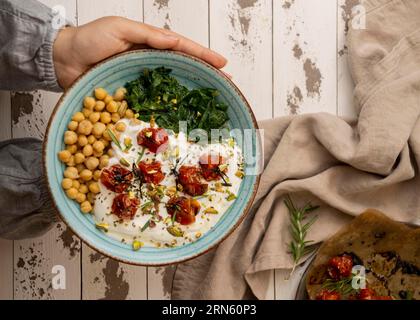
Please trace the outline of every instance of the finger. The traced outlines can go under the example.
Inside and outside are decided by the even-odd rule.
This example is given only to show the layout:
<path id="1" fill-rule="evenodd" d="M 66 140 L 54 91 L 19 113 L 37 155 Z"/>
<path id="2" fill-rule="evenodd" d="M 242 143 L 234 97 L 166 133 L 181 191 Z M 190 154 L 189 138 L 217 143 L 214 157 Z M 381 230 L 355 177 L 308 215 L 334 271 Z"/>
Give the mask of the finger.
<path id="1" fill-rule="evenodd" d="M 121 21 L 120 30 L 120 37 L 124 40 L 131 43 L 136 44 L 143 44 L 158 49 L 172 49 L 179 43 L 180 39 L 175 36 L 170 34 L 166 34 L 157 29 L 145 24 L 126 19 Z"/>
<path id="2" fill-rule="evenodd" d="M 171 49 L 179 51 L 195 56 L 205 61 L 219 69 L 224 67 L 227 63 L 227 59 L 221 55 L 201 45 L 170 30 L 160 29 L 162 33 L 173 36 L 179 38 L 179 42 Z"/>
<path id="3" fill-rule="evenodd" d="M 134 44 L 145 44 L 151 47 L 159 49 L 170 49 L 183 52 L 197 57 L 211 64 L 217 68 L 221 68 L 226 65 L 227 61 L 224 57 L 217 53 L 200 45 L 199 44 L 176 33 L 169 30 L 162 29 L 145 24 L 136 22 L 125 18 L 121 23 L 120 27 L 120 37 L 125 40 Z"/>

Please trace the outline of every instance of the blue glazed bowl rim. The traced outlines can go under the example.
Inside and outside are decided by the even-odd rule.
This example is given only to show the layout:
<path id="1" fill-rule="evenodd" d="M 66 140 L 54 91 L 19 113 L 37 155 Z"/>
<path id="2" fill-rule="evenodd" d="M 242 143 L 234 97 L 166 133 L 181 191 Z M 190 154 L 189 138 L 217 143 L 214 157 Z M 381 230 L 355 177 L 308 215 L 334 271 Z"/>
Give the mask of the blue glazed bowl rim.
<path id="1" fill-rule="evenodd" d="M 63 101 L 71 92 L 73 88 L 94 70 L 111 61 L 129 55 L 137 55 L 145 53 L 161 55 L 165 55 L 169 54 L 183 57 L 201 65 L 207 68 L 225 81 L 230 87 L 237 94 L 251 119 L 253 128 L 258 133 L 259 127 L 254 114 L 246 98 L 237 86 L 220 70 L 200 59 L 196 57 L 180 52 L 168 50 L 144 49 L 139 49 L 118 54 L 102 61 L 83 73 L 62 95 L 58 101 L 51 115 L 47 126 L 46 133 L 43 145 L 43 165 L 49 192 L 54 208 L 61 219 L 73 233 L 79 237 L 86 245 L 100 253 L 116 260 L 130 265 L 143 266 L 162 266 L 175 264 L 191 260 L 208 252 L 226 239 L 242 222 L 250 210 L 256 195 L 260 181 L 261 174 L 256 175 L 252 193 L 249 197 L 243 210 L 235 224 L 229 227 L 221 237 L 217 238 L 209 245 L 205 248 L 193 254 L 166 262 L 161 262 L 157 263 L 133 261 L 112 254 L 99 248 L 80 232 L 74 229 L 65 216 L 60 210 L 55 198 L 54 193 L 49 180 L 49 170 L 47 164 L 47 152 L 51 128 L 57 112 L 63 105 Z M 259 156 L 259 164 L 261 167 L 261 157 L 262 147 L 260 134 L 256 134 L 256 151 Z M 60 188 L 59 192 L 63 192 Z"/>

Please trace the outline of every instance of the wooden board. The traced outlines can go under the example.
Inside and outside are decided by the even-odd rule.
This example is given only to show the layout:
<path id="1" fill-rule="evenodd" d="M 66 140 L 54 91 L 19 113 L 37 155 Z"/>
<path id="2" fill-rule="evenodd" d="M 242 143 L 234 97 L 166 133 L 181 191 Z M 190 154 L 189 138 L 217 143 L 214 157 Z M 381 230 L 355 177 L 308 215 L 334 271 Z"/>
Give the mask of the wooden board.
<path id="1" fill-rule="evenodd" d="M 352 15 L 352 11 L 359 5 L 360 0 L 339 0 L 337 7 L 337 79 L 338 115 L 354 119 L 356 116 L 356 111 L 354 107 L 353 93 L 354 85 L 349 69 L 348 62 L 348 50 L 346 42 L 346 36 L 348 32 L 348 29 L 352 27 L 350 20 Z"/>
<path id="2" fill-rule="evenodd" d="M 13 299 L 13 241 L 1 239 L 0 240 L 0 300 L 8 300 Z M 0 119 L 0 141 L 6 140 L 11 138 L 11 120 L 10 97 L 10 93 L 6 91 L 0 91 L 0 106 L 2 113 Z"/>
<path id="3" fill-rule="evenodd" d="M 80 299 L 80 241 L 60 222 L 43 236 L 35 239 L 22 240 L 14 242 L 14 299 Z M 23 137 L 30 136 L 43 138 L 49 117 L 60 95 L 42 91 L 12 93 L 12 129 L 13 137 Z M 76 0 L 43 0 L 42 2 L 51 7 L 62 4 L 68 20 L 75 24 L 76 8 Z M 57 268 L 65 273 L 66 289 L 54 289 L 52 283 Z"/>
<path id="4" fill-rule="evenodd" d="M 232 75 L 232 79 L 238 86 L 248 100 L 258 120 L 273 118 L 273 75 L 272 19 L 273 9 L 271 0 L 229 0 L 227 1 L 210 1 L 209 23 L 210 39 L 210 47 L 222 54 L 229 60 L 227 67 L 225 68 L 226 72 Z M 274 299 L 274 271 L 271 284 L 267 291 L 267 299 Z"/>
<path id="5" fill-rule="evenodd" d="M 273 114 L 272 92 L 273 88 L 272 83 L 272 0 L 229 0 L 227 1 L 210 1 L 210 12 L 209 16 L 210 32 L 210 47 L 224 55 L 230 61 L 224 70 L 233 76 L 233 80 L 242 91 L 248 100 L 258 120 L 272 118 Z"/>
<path id="6" fill-rule="evenodd" d="M 108 16 L 120 16 L 128 18 L 137 21 L 143 21 L 143 13 L 142 0 L 122 0 L 114 1 L 88 0 L 90 1 L 82 0 L 77 0 L 78 16 L 78 24 L 81 25 L 101 17 Z"/>
<path id="7" fill-rule="evenodd" d="M 337 110 L 336 79 L 336 47 L 337 43 L 336 24 L 336 0 L 289 1 L 274 1 L 273 20 L 274 27 L 273 32 L 274 60 L 274 115 L 279 116 L 283 115 L 319 112 L 323 111 L 336 114 Z"/>
<path id="8" fill-rule="evenodd" d="M 273 1 L 273 46 L 274 92 L 273 96 L 274 102 L 274 116 L 280 116 L 290 114 L 297 114 L 318 112 L 322 111 L 337 114 L 337 5 L 336 0 L 323 0 L 301 1 L 289 0 L 285 1 Z M 276 299 L 294 299 L 294 292 L 300 279 L 300 273 L 296 272 L 289 280 L 286 280 L 289 270 L 275 270 L 275 291 Z"/>
<path id="9" fill-rule="evenodd" d="M 146 268 L 127 265 L 106 257 L 85 245 L 84 244 L 82 257 L 83 265 L 82 300 L 92 300 L 100 299 L 106 300 L 147 299 L 147 285 Z"/>
<path id="10" fill-rule="evenodd" d="M 82 265 L 82 299 L 147 299 L 147 272 L 146 268 L 133 266 L 122 263 L 106 257 L 83 244 Z M 142 21 L 143 17 L 142 0 L 105 1 L 96 0 L 90 1 L 84 1 L 78 0 L 78 24 L 81 25 L 101 17 L 110 15 L 126 17 L 138 21 Z"/>
<path id="11" fill-rule="evenodd" d="M 208 0 L 173 0 L 169 1 L 155 0 L 144 0 L 144 22 L 156 26 L 172 30 L 185 36 L 199 43 L 204 46 L 208 46 L 209 37 L 208 20 Z M 169 299 L 171 290 L 175 267 L 163 267 L 161 268 L 148 268 L 148 299 Z"/>

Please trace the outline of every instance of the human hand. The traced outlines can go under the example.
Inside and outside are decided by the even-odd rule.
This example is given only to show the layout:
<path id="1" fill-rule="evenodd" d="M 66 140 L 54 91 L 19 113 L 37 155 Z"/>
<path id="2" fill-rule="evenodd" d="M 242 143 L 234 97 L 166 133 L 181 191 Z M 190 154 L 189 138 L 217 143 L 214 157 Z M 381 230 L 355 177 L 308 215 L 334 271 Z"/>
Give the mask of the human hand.
<path id="1" fill-rule="evenodd" d="M 158 49 L 169 49 L 183 52 L 200 58 L 211 64 L 217 68 L 221 68 L 226 65 L 227 60 L 219 54 L 169 30 L 162 29 L 120 17 L 104 17 L 79 27 L 69 27 L 60 31 L 54 43 L 53 50 L 53 57 L 57 79 L 61 87 L 65 89 L 69 87 L 80 75 L 96 63 L 111 56 L 133 48 L 150 47 Z"/>

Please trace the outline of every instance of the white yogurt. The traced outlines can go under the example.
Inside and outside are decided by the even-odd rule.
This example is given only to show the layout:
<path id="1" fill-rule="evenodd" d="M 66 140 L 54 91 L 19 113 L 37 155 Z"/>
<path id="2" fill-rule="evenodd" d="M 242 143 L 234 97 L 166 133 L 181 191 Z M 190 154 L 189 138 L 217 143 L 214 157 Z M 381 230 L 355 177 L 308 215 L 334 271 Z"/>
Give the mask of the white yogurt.
<path id="1" fill-rule="evenodd" d="M 175 222 L 175 226 L 183 231 L 184 235 L 180 237 L 174 237 L 166 229 L 173 224 L 165 206 L 170 197 L 165 194 L 162 198 L 159 207 L 159 215 L 164 219 L 156 222 L 155 226 L 142 229 L 151 218 L 151 214 L 144 214 L 141 206 L 150 201 L 144 191 L 140 202 L 140 206 L 132 220 L 121 220 L 111 212 L 112 203 L 116 193 L 107 190 L 104 185 L 100 183 L 100 192 L 96 198 L 94 208 L 94 217 L 97 223 L 104 223 L 109 226 L 107 234 L 112 237 L 126 243 L 131 243 L 135 240 L 141 241 L 146 246 L 164 247 L 171 246 L 178 246 L 195 241 L 215 226 L 215 225 L 235 200 L 227 200 L 230 194 L 237 196 L 242 179 L 235 174 L 242 169 L 243 162 L 242 151 L 232 139 L 221 142 L 223 143 L 202 145 L 195 143 L 188 142 L 185 134 L 181 133 L 177 135 L 170 135 L 167 151 L 156 154 L 149 152 L 146 148 L 141 160 L 152 159 L 160 162 L 165 178 L 160 184 L 166 187 L 175 186 L 175 178 L 171 171 L 175 163 L 175 158 L 181 159 L 179 166 L 184 165 L 198 166 L 199 157 L 204 154 L 219 153 L 228 165 L 226 173 L 232 186 L 228 187 L 224 186 L 216 192 L 215 187 L 217 181 L 208 182 L 208 191 L 204 196 L 195 198 L 200 202 L 201 208 L 194 223 L 186 226 Z M 125 158 L 131 165 L 137 161 L 143 147 L 137 144 L 137 133 L 145 128 L 150 127 L 150 123 L 142 122 L 133 126 L 131 121 L 124 119 L 127 128 L 125 132 L 120 135 L 119 142 L 124 148 L 124 139 L 129 136 L 132 141 L 132 146 L 128 152 L 124 152 L 113 143 L 114 156 L 110 160 L 109 166 L 120 163 L 120 159 Z M 216 209 L 218 214 L 203 213 L 209 207 Z M 180 191 L 179 196 L 190 197 Z M 144 184 L 143 188 L 148 188 Z"/>

